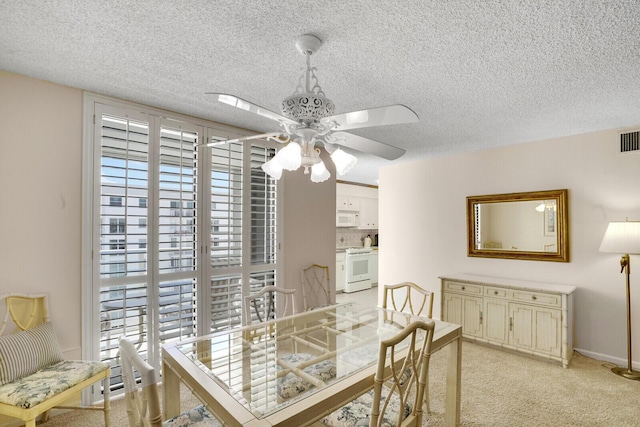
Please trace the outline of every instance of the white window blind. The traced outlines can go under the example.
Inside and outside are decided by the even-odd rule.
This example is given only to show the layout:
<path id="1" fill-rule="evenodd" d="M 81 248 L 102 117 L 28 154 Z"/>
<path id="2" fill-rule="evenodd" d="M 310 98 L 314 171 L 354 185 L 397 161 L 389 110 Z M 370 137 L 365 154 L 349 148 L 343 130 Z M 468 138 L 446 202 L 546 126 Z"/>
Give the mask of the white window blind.
<path id="1" fill-rule="evenodd" d="M 112 368 L 111 386 L 115 390 L 121 387 L 118 347 L 120 337 L 127 337 L 150 363 L 160 370 L 159 362 L 160 346 L 167 342 L 242 325 L 243 296 L 277 283 L 277 183 L 260 169 L 261 164 L 275 155 L 275 150 L 258 144 L 224 144 L 210 148 L 199 146 L 204 134 L 215 135 L 216 131 L 200 124 L 156 114 L 153 110 L 139 113 L 143 108 L 130 109 L 117 105 L 105 105 L 102 98 L 91 106 L 95 115 L 93 137 L 87 143 L 92 144 L 91 187 L 93 214 L 91 234 L 83 237 L 90 240 L 95 254 L 88 291 L 96 294 L 98 316 L 93 327 L 87 324 L 95 341 L 95 352 L 85 356 L 109 362 Z"/>

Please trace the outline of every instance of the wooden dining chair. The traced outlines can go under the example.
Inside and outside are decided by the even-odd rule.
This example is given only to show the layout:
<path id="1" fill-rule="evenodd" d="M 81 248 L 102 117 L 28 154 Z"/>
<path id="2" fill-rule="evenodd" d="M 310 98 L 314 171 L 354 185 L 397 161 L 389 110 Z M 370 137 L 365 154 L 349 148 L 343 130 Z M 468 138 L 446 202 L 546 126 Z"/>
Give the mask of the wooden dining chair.
<path id="1" fill-rule="evenodd" d="M 407 311 L 414 315 L 432 318 L 432 314 L 434 294 L 432 292 L 425 290 L 416 284 L 411 282 L 404 282 L 397 284 L 384 286 L 382 307 L 386 309 L 391 309 L 395 311 Z M 427 379 L 427 385 L 424 393 L 427 413 L 430 413 L 429 389 Z"/>
<path id="2" fill-rule="evenodd" d="M 327 306 L 333 304 L 332 295 L 330 285 L 329 270 L 328 266 L 322 266 L 317 264 L 313 264 L 301 270 L 302 282 L 303 306 L 305 311 L 316 308 Z"/>
<path id="3" fill-rule="evenodd" d="M 214 418 L 203 405 L 198 406 L 175 417 L 163 422 L 159 396 L 156 372 L 154 368 L 142 359 L 132 342 L 125 338 L 121 338 L 119 344 L 123 383 L 125 388 L 125 402 L 130 427 L 212 427 L 221 427 L 221 423 Z M 140 382 L 140 391 L 137 387 Z"/>
<path id="4" fill-rule="evenodd" d="M 265 286 L 259 292 L 245 297 L 245 307 L 244 311 L 245 317 L 245 321 L 247 325 L 254 323 L 254 319 L 258 322 L 264 322 L 276 319 L 288 314 L 295 314 L 295 297 L 296 289 L 286 289 L 274 286 Z M 277 298 L 279 294 L 282 298 Z"/>
<path id="5" fill-rule="evenodd" d="M 385 285 L 384 288 L 382 307 L 398 311 L 407 311 L 414 315 L 432 318 L 433 302 L 434 296 L 433 292 L 427 291 L 416 284 L 411 282 L 404 282 L 393 285 Z"/>
<path id="6" fill-rule="evenodd" d="M 340 408 L 321 420 L 322 424 L 329 427 L 351 427 L 367 425 L 371 426 L 421 426 L 423 417 L 422 404 L 424 400 L 435 323 L 431 320 L 416 320 L 407 326 L 394 336 L 380 342 L 373 390 L 360 396 L 348 404 Z M 403 378 L 408 370 L 419 374 Z M 403 360 L 398 354 L 405 351 L 407 355 Z M 402 344 L 409 340 L 408 350 Z"/>

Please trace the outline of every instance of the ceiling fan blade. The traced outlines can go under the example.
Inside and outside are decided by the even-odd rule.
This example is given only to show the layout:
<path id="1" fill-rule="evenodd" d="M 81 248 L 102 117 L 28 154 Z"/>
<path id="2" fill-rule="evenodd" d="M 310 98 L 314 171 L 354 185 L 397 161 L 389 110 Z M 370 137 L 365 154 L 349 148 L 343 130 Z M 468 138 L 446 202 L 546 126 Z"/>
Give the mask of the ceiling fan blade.
<path id="1" fill-rule="evenodd" d="M 295 124 L 296 122 L 288 118 L 269 110 L 233 95 L 207 92 L 206 94 L 215 96 L 217 101 L 261 116 L 282 123 L 286 123 Z"/>
<path id="2" fill-rule="evenodd" d="M 409 123 L 420 121 L 417 115 L 413 110 L 403 105 L 398 104 L 394 105 L 350 112 L 326 117 L 321 119 L 322 123 L 335 121 L 339 125 L 334 129 L 338 131 L 344 130 L 386 125 Z"/>
<path id="3" fill-rule="evenodd" d="M 226 144 L 258 139 L 268 139 L 283 143 L 288 141 L 289 137 L 279 132 L 270 133 L 254 135 L 238 138 L 222 140 L 214 140 L 204 145 L 210 147 Z"/>
<path id="4" fill-rule="evenodd" d="M 402 156 L 406 151 L 403 149 L 396 147 L 354 134 L 347 132 L 331 132 L 331 139 L 337 138 L 336 144 L 363 152 L 371 154 L 390 160 L 394 160 Z"/>

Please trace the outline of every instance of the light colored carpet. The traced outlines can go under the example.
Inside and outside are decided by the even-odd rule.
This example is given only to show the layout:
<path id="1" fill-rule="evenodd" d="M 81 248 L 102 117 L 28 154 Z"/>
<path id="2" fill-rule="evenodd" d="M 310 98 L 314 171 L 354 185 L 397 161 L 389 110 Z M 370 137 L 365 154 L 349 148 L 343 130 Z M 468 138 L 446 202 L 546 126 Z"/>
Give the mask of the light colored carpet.
<path id="1" fill-rule="evenodd" d="M 569 368 L 565 369 L 557 364 L 464 341 L 463 352 L 461 416 L 462 426 L 489 426 L 493 427 L 546 426 L 613 427 L 640 426 L 640 383 L 619 377 L 610 372 L 610 364 L 575 354 Z M 433 355 L 430 367 L 430 393 L 432 414 L 427 417 L 423 426 L 444 426 L 444 388 L 446 368 L 444 351 Z M 47 423 L 39 424 L 43 427 L 103 426 L 102 412 L 84 411 L 75 411 L 53 417 Z M 112 402 L 112 427 L 127 427 L 126 412 L 123 399 Z M 182 408 L 195 406 L 199 403 L 185 388 L 181 394 Z"/>

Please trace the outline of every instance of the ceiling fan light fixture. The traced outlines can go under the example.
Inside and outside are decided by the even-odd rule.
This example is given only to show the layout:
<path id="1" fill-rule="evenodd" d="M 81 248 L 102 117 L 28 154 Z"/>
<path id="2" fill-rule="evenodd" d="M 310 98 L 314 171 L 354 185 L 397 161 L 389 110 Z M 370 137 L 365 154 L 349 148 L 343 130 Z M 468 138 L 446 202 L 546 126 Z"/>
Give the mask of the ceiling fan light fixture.
<path id="1" fill-rule="evenodd" d="M 314 164 L 311 168 L 311 173 L 310 180 L 315 183 L 325 182 L 330 176 L 329 172 L 322 161 L 317 162 L 319 163 Z"/>
<path id="2" fill-rule="evenodd" d="M 293 93 L 281 102 L 281 114 L 274 112 L 233 95 L 215 92 L 207 92 L 216 96 L 218 102 L 252 113 L 279 123 L 281 131 L 211 142 L 207 146 L 258 139 L 265 139 L 286 144 L 262 169 L 268 174 L 276 179 L 280 178 L 283 169 L 292 171 L 304 166 L 304 175 L 311 175 L 311 182 L 324 182 L 331 176 L 320 156 L 320 150 L 314 146 L 322 144 L 336 166 L 337 175 L 345 175 L 354 167 L 357 161 L 355 156 L 334 147 L 342 144 L 349 149 L 369 153 L 390 160 L 395 160 L 404 154 L 405 150 L 351 133 L 352 129 L 376 126 L 418 122 L 418 116 L 409 108 L 400 104 L 339 114 L 335 114 L 335 104 L 327 98 L 319 83 L 316 73 L 316 68 L 311 66 L 310 58 L 322 46 L 322 41 L 314 35 L 304 34 L 296 40 L 296 49 L 305 56 L 306 66 Z"/>
<path id="3" fill-rule="evenodd" d="M 266 174 L 273 178 L 277 180 L 281 178 L 283 169 L 281 164 L 277 160 L 274 156 L 270 161 L 264 163 L 261 168 Z"/>
<path id="4" fill-rule="evenodd" d="M 333 162 L 336 168 L 336 172 L 341 176 L 346 174 L 354 167 L 357 162 L 357 158 L 339 148 L 330 155 Z"/>
<path id="5" fill-rule="evenodd" d="M 301 148 L 299 144 L 295 142 L 291 142 L 284 147 L 285 148 L 280 149 L 274 158 L 281 166 L 284 169 L 291 171 L 298 169 L 302 163 L 302 157 Z"/>

